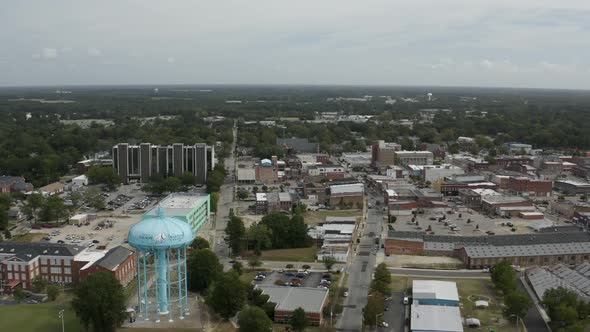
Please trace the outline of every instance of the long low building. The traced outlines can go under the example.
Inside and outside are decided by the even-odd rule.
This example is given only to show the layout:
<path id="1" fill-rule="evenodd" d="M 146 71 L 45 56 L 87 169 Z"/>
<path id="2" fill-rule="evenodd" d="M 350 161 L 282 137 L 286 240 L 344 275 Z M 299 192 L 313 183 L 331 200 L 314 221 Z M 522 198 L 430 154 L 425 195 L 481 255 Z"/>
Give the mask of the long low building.
<path id="1" fill-rule="evenodd" d="M 489 267 L 503 261 L 507 261 L 514 265 L 527 266 L 546 266 L 558 264 L 580 264 L 590 259 L 590 234 L 580 231 L 569 231 L 541 232 L 534 234 L 497 235 L 489 236 L 459 236 L 431 235 L 419 232 L 401 232 L 391 231 L 385 242 L 385 254 L 408 254 L 458 257 L 463 260 L 467 268 L 478 268 Z"/>
<path id="2" fill-rule="evenodd" d="M 288 323 L 294 311 L 298 308 L 302 308 L 305 312 L 309 322 L 313 325 L 321 325 L 323 321 L 323 309 L 327 306 L 329 299 L 329 290 L 321 288 L 299 287 L 275 286 L 268 286 L 258 285 L 255 287 L 263 292 L 261 293 L 269 296 L 269 302 L 276 303 L 274 318 L 275 322 Z"/>
<path id="3" fill-rule="evenodd" d="M 455 282 L 434 280 L 414 280 L 412 286 L 412 298 L 413 302 L 411 307 L 410 322 L 410 330 L 413 332 L 462 332 L 463 328 L 460 310 L 460 304 L 457 286 Z"/>
<path id="4" fill-rule="evenodd" d="M 173 217 L 189 224 L 196 234 L 203 225 L 208 222 L 210 213 L 210 196 L 208 195 L 193 194 L 187 193 L 173 193 L 164 198 L 156 207 L 154 207 L 143 215 L 142 219 L 152 218 L 157 216 L 157 208 L 160 207 L 164 209 L 166 216 Z"/>

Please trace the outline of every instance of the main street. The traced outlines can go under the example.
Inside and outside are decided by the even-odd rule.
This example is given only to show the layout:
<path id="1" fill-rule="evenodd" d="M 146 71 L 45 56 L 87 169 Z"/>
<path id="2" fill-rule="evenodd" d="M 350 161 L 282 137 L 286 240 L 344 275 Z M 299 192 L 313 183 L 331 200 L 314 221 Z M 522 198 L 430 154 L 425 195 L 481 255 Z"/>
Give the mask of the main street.
<path id="1" fill-rule="evenodd" d="M 236 160 L 235 156 L 237 140 L 237 122 L 235 120 L 233 130 L 233 142 L 230 155 L 226 159 L 224 164 L 228 175 L 227 175 L 225 183 L 221 186 L 220 190 L 216 216 L 215 217 L 215 235 L 214 244 L 215 252 L 220 259 L 229 257 L 229 248 L 224 240 L 225 236 L 225 230 L 229 216 L 229 213 L 233 206 L 235 191 L 236 175 Z"/>
<path id="2" fill-rule="evenodd" d="M 336 326 L 339 331 L 361 331 L 363 322 L 362 315 L 362 309 L 366 305 L 368 297 L 368 292 L 376 260 L 376 256 L 373 249 L 375 245 L 375 238 L 380 238 L 383 216 L 380 209 L 367 209 L 367 219 L 362 221 L 361 226 L 361 231 L 360 242 L 348 270 L 349 275 L 347 284 L 349 295 L 344 302 L 344 309 Z M 381 197 L 370 192 L 368 198 L 372 205 L 375 206 L 375 201 Z"/>

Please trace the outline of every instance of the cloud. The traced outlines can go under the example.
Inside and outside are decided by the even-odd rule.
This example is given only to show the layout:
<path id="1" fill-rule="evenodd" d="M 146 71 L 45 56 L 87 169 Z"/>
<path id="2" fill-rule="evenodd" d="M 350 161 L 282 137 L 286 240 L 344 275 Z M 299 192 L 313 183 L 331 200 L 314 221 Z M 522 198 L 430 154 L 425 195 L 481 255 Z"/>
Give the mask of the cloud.
<path id="1" fill-rule="evenodd" d="M 97 48 L 91 47 L 90 49 L 89 47 L 87 51 L 88 55 L 89 55 L 93 57 L 98 57 L 102 56 L 102 54 L 101 50 Z"/>
<path id="2" fill-rule="evenodd" d="M 57 58 L 58 54 L 58 53 L 57 49 L 53 48 L 43 48 L 42 53 L 42 57 L 45 58 L 50 59 Z"/>
<path id="3" fill-rule="evenodd" d="M 175 58 L 173 57 L 168 57 L 167 59 L 167 63 L 173 64 L 174 62 L 175 64 Z"/>
<path id="4" fill-rule="evenodd" d="M 484 59 L 479 62 L 479 63 L 481 67 L 488 69 L 492 69 L 494 67 L 494 63 L 491 61 L 487 59 Z"/>

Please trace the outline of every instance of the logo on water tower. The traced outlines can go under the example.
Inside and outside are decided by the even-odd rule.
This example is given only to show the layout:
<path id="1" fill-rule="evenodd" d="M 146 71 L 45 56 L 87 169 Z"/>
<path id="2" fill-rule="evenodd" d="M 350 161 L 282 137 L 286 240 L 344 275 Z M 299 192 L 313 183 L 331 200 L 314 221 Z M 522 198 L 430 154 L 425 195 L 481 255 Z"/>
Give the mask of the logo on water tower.
<path id="1" fill-rule="evenodd" d="M 167 236 L 165 233 L 161 233 L 154 236 L 154 241 L 158 243 L 160 243 L 166 240 Z"/>

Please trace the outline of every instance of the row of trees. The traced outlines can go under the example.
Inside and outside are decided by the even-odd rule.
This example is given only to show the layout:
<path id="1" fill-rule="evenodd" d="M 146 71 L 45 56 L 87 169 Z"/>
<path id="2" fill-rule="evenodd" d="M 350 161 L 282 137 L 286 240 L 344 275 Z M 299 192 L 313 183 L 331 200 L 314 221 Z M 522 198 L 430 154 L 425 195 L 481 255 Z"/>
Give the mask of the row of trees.
<path id="1" fill-rule="evenodd" d="M 382 263 L 375 268 L 374 277 L 370 285 L 370 295 L 367 303 L 363 309 L 363 325 L 373 326 L 377 324 L 376 317 L 384 312 L 385 304 L 385 299 L 391 295 L 391 275 L 388 270 L 386 264 Z"/>
<path id="2" fill-rule="evenodd" d="M 491 278 L 492 282 L 497 289 L 501 290 L 504 296 L 505 314 L 509 319 L 513 320 L 522 319 L 526 314 L 533 304 L 529 296 L 518 290 L 517 289 L 517 276 L 515 271 L 509 262 L 504 261 L 494 266 L 491 270 Z"/>

